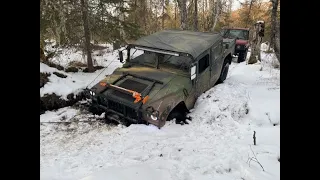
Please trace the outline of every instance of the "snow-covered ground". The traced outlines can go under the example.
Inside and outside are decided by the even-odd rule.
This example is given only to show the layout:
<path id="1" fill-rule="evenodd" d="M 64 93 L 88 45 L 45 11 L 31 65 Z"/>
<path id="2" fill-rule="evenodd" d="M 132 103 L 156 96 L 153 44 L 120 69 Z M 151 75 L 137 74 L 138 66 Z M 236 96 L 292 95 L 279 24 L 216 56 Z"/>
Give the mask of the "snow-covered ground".
<path id="1" fill-rule="evenodd" d="M 159 129 L 151 125 L 132 125 L 128 127 L 107 125 L 96 122 L 91 124 L 82 122 L 67 124 L 57 124 L 45 123 L 40 125 L 40 167 L 41 179 L 60 180 L 74 179 L 91 180 L 98 180 L 102 179 L 115 180 L 137 179 L 142 180 L 210 180 L 214 179 L 221 180 L 275 180 L 280 179 L 280 163 L 278 159 L 280 155 L 280 70 L 273 68 L 274 60 L 274 55 L 261 52 L 262 62 L 252 65 L 232 63 L 228 76 L 225 82 L 214 87 L 200 96 L 194 108 L 190 114 L 193 118 L 189 125 L 180 126 L 171 122 L 166 124 L 163 128 Z M 40 122 L 59 121 L 68 121 L 76 115 L 79 121 L 94 120 L 98 118 L 91 115 L 81 114 L 79 110 L 67 106 L 55 112 L 50 112 L 40 115 Z M 87 80 L 79 72 L 79 78 L 85 85 Z M 256 145 L 253 145 L 253 135 L 256 131 Z M 85 74 L 89 81 L 91 75 Z M 255 162 L 255 156 L 259 163 Z M 76 72 L 73 77 L 77 77 Z"/>
<path id="2" fill-rule="evenodd" d="M 49 73 L 58 72 L 68 76 L 65 78 L 61 78 L 52 73 L 48 78 L 49 82 L 44 85 L 44 87 L 40 88 L 40 96 L 43 96 L 45 94 L 50 94 L 54 93 L 60 96 L 64 99 L 66 99 L 67 95 L 71 93 L 77 94 L 78 93 L 88 86 L 89 88 L 97 83 L 106 75 L 110 74 L 117 68 L 123 66 L 118 59 L 117 51 L 110 51 L 111 48 L 110 45 L 102 45 L 108 48 L 101 50 L 94 51 L 93 55 L 93 59 L 98 63 L 94 64 L 105 67 L 107 67 L 102 69 L 98 70 L 93 73 L 77 72 L 76 73 L 60 71 L 47 65 L 40 62 L 40 72 L 45 72 Z M 75 61 L 85 63 L 86 57 L 82 55 L 82 51 L 77 51 L 74 49 L 63 49 L 59 50 L 60 54 L 53 58 L 51 61 L 63 66 L 67 68 L 69 63 Z M 47 47 L 48 49 L 53 50 Z"/>

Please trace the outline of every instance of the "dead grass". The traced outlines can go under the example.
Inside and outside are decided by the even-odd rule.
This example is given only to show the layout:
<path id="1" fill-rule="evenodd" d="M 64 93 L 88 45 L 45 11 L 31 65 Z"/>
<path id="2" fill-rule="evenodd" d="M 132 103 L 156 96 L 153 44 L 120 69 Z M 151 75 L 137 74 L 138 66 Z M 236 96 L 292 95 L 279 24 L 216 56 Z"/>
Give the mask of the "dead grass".
<path id="1" fill-rule="evenodd" d="M 87 67 L 87 65 L 86 64 L 79 61 L 73 61 L 69 62 L 68 66 L 71 67 Z"/>

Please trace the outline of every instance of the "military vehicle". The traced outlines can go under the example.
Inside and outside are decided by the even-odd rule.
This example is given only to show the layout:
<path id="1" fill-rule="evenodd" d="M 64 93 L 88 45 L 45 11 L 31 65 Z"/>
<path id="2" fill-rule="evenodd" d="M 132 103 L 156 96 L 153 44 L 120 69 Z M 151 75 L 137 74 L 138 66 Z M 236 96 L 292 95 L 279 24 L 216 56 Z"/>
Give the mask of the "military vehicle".
<path id="1" fill-rule="evenodd" d="M 122 67 L 117 69 L 90 89 L 92 103 L 90 107 L 90 111 L 97 114 L 105 113 L 106 121 L 117 121 L 123 124 L 128 125 L 134 123 L 150 123 L 160 128 L 169 120 L 176 119 L 176 123 L 186 122 L 187 114 L 194 105 L 198 97 L 217 83 L 221 83 L 226 79 L 232 58 L 230 51 L 226 51 L 223 42 L 223 37 L 218 33 L 210 33 L 175 30 L 164 30 L 141 38 L 127 46 L 125 50 L 119 51 L 119 60 L 124 63 Z"/>
<path id="2" fill-rule="evenodd" d="M 236 39 L 235 52 L 234 54 L 238 55 L 238 63 L 245 61 L 246 59 L 249 46 L 249 28 L 224 28 L 221 32 L 223 37 L 225 38 Z"/>

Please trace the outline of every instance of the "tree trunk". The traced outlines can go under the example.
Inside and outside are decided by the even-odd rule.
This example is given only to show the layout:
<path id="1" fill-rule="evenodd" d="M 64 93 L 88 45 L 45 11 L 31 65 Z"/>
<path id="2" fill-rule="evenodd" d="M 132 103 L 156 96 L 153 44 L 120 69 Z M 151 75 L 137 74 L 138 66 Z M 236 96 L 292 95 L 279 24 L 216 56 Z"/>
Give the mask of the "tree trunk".
<path id="1" fill-rule="evenodd" d="M 214 8 L 214 13 L 215 11 L 214 18 L 214 22 L 212 27 L 212 31 L 214 31 L 216 25 L 218 20 L 219 20 L 221 9 L 221 0 L 217 0 L 215 3 Z"/>
<path id="2" fill-rule="evenodd" d="M 158 7 L 156 3 L 154 9 L 155 7 L 155 32 L 159 31 L 158 30 Z"/>
<path id="3" fill-rule="evenodd" d="M 245 27 L 246 29 L 249 23 L 250 18 L 250 14 L 253 2 L 255 1 L 253 0 L 251 0 L 248 12 L 248 14 Z"/>
<path id="4" fill-rule="evenodd" d="M 204 29 L 206 32 L 209 28 L 208 23 L 209 23 L 209 19 L 208 16 L 205 16 L 204 22 L 205 21 Z M 208 9 L 208 4 L 207 0 L 205 0 L 205 11 L 209 10 Z"/>
<path id="5" fill-rule="evenodd" d="M 137 17 L 137 13 L 134 13 L 134 20 L 135 24 L 138 24 Z M 134 6 L 136 12 L 138 10 L 137 5 L 137 0 L 134 0 Z"/>
<path id="6" fill-rule="evenodd" d="M 89 72 L 93 72 L 94 70 L 93 66 L 91 53 L 90 38 L 90 34 L 88 18 L 88 5 L 87 0 L 81 0 L 82 14 L 83 25 L 84 29 L 85 41 L 85 48 L 87 55 L 87 62 L 88 70 Z"/>
<path id="7" fill-rule="evenodd" d="M 194 0 L 194 4 L 195 2 L 194 7 L 194 31 L 198 31 L 198 1 L 196 0 Z"/>
<path id="8" fill-rule="evenodd" d="M 257 63 L 257 61 L 260 57 L 260 48 L 262 41 L 262 37 L 259 36 L 259 32 L 261 28 L 260 24 L 258 23 L 254 25 L 252 37 L 251 48 L 251 53 L 250 57 L 248 61 L 248 64 L 252 64 Z"/>
<path id="9" fill-rule="evenodd" d="M 174 28 L 176 28 L 176 23 L 177 9 L 177 2 L 175 0 L 175 8 L 174 21 Z"/>
<path id="10" fill-rule="evenodd" d="M 164 0 L 162 0 L 161 5 L 162 3 L 162 31 L 164 28 L 164 22 L 165 18 L 164 20 L 165 16 L 164 17 L 165 9 L 165 4 Z"/>
<path id="11" fill-rule="evenodd" d="M 186 0 L 177 0 L 178 2 L 178 4 L 180 12 L 181 20 L 180 19 L 181 23 L 180 27 L 183 31 L 184 30 L 188 29 L 187 24 L 187 11 L 186 4 Z"/>
<path id="12" fill-rule="evenodd" d="M 272 0 L 272 6 L 271 23 L 271 30 L 270 43 L 269 47 L 273 47 L 275 51 L 275 53 L 280 64 L 280 30 L 280 23 L 277 23 L 277 10 L 279 2 L 278 0 Z"/>
<path id="13" fill-rule="evenodd" d="M 205 0 L 201 1 L 203 2 L 202 9 L 202 22 L 201 20 L 202 24 L 202 30 L 205 31 Z"/>
<path id="14" fill-rule="evenodd" d="M 278 22 L 277 25 L 275 37 L 275 41 L 274 48 L 275 54 L 280 64 L 280 22 Z"/>
<path id="15" fill-rule="evenodd" d="M 147 35 L 148 30 L 147 32 L 147 21 L 146 16 L 143 16 L 144 26 L 144 31 Z M 147 2 L 145 1 L 143 1 L 143 12 L 147 14 L 148 13 L 147 10 Z"/>

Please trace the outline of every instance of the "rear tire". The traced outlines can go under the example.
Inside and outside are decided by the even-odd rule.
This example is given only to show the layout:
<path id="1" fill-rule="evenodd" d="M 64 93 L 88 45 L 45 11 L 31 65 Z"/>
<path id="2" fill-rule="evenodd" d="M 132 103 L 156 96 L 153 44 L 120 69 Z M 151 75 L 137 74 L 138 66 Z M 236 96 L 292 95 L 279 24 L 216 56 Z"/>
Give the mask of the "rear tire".
<path id="1" fill-rule="evenodd" d="M 238 58 L 238 63 L 244 62 L 246 60 L 247 54 L 247 50 L 243 52 L 240 52 Z"/>
<path id="2" fill-rule="evenodd" d="M 220 76 L 217 82 L 218 83 L 216 84 L 223 83 L 227 76 L 229 68 L 229 63 L 226 61 L 225 61 L 222 69 L 221 72 Z"/>

